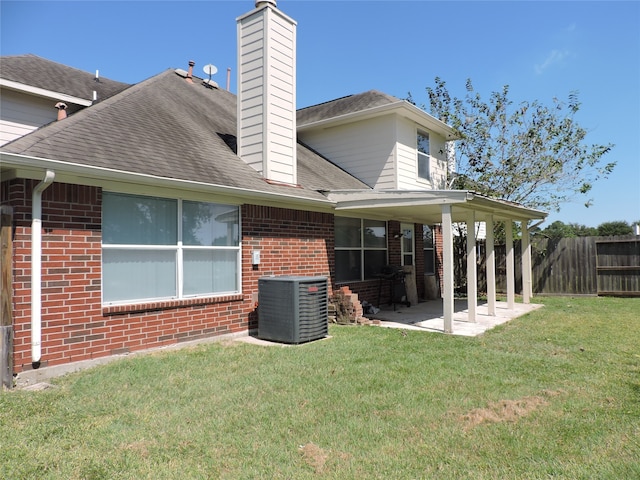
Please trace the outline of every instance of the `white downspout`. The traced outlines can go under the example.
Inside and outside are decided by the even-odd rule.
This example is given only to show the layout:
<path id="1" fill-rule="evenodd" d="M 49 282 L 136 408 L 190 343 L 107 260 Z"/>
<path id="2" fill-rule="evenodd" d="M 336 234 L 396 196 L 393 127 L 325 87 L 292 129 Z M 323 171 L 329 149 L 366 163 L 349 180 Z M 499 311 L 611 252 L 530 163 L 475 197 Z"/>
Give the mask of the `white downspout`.
<path id="1" fill-rule="evenodd" d="M 39 367 L 41 356 L 41 316 L 42 300 L 41 296 L 42 244 L 41 222 L 42 210 L 42 193 L 53 181 L 55 177 L 55 173 L 51 170 L 47 170 L 44 178 L 34 189 L 32 195 L 32 213 L 31 236 L 31 333 L 32 361 L 34 368 Z"/>

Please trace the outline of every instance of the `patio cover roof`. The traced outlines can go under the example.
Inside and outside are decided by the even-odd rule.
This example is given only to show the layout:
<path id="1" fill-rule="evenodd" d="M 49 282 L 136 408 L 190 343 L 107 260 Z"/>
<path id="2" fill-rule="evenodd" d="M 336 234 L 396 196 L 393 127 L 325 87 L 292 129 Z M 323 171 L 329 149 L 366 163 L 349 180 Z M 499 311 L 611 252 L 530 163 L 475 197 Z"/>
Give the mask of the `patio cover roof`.
<path id="1" fill-rule="evenodd" d="M 396 220 L 428 224 L 440 223 L 442 218 L 442 206 L 447 204 L 451 205 L 452 221 L 465 222 L 470 211 L 475 211 L 476 221 L 483 221 L 492 215 L 494 221 L 510 220 L 525 221 L 546 218 L 547 213 L 542 211 L 525 207 L 519 204 L 503 200 L 493 199 L 472 191 L 462 190 L 403 191 L 393 190 L 372 190 L 348 191 L 337 191 L 325 192 L 329 200 L 335 203 L 336 214 L 342 212 L 346 215 L 356 214 L 373 218 L 387 219 L 391 218 Z"/>

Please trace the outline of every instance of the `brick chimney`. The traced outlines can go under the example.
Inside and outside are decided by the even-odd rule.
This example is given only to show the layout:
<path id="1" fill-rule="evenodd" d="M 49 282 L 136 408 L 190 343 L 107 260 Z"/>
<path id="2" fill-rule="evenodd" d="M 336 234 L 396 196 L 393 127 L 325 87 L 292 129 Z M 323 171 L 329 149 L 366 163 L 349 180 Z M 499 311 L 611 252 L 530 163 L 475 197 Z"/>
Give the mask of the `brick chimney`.
<path id="1" fill-rule="evenodd" d="M 238 128 L 237 137 L 238 155 L 269 181 L 296 185 L 297 181 L 296 140 L 296 22 L 277 9 L 275 0 L 258 0 L 255 4 L 255 9 L 237 18 L 238 56 Z"/>

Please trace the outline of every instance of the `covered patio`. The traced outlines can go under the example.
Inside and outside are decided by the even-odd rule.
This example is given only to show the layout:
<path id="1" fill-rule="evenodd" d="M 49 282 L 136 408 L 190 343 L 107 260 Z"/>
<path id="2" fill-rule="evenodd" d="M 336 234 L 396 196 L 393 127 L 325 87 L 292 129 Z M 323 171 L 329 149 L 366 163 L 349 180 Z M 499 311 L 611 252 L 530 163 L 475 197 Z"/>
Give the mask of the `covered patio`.
<path id="1" fill-rule="evenodd" d="M 434 322 L 425 324 L 447 333 L 456 333 L 456 329 L 463 331 L 473 331 L 481 328 L 481 322 L 490 321 L 494 323 L 507 316 L 514 317 L 525 306 L 531 303 L 532 291 L 531 270 L 530 221 L 543 221 L 548 214 L 512 202 L 491 198 L 468 190 L 440 190 L 418 191 L 394 190 L 364 190 L 360 191 L 337 191 L 327 192 L 327 197 L 336 203 L 336 211 L 382 220 L 392 218 L 399 221 L 442 226 L 443 256 L 442 302 L 430 302 L 438 305 L 442 319 L 438 328 Z M 467 228 L 467 293 L 466 310 L 459 307 L 454 300 L 454 268 L 453 223 L 463 223 L 473 228 Z M 506 273 L 507 295 L 505 304 L 498 305 L 496 298 L 496 269 L 494 249 L 494 224 L 504 221 L 507 258 Z M 475 222 L 486 222 L 487 303 L 478 306 Z M 522 303 L 518 307 L 515 302 L 515 256 L 513 240 L 513 223 L 519 221 L 522 239 L 522 268 L 523 276 Z M 434 319 L 422 319 L 414 325 Z M 471 328 L 471 324 L 477 324 L 476 328 Z"/>
<path id="2" fill-rule="evenodd" d="M 468 316 L 467 299 L 455 299 L 451 334 L 463 336 L 478 336 L 495 327 L 542 307 L 542 305 L 517 303 L 511 308 L 504 302 L 497 301 L 494 314 L 489 316 L 488 304 L 484 302 L 477 304 L 475 321 L 470 321 Z M 390 306 L 386 306 L 377 313 L 365 315 L 371 320 L 379 320 L 382 327 L 440 333 L 445 333 L 445 326 L 442 305 L 441 301 L 432 300 L 407 307 L 403 305 L 398 305 L 394 308 Z"/>

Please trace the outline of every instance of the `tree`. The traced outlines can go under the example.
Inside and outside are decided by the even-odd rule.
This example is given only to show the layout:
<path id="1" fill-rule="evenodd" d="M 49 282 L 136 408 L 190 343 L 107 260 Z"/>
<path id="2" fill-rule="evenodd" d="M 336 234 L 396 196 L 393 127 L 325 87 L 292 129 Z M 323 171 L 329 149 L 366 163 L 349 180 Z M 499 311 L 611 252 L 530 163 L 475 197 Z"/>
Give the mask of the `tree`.
<path id="1" fill-rule="evenodd" d="M 548 238 L 556 240 L 562 238 L 569 238 L 589 236 L 594 236 L 598 235 L 598 229 L 574 223 L 565 224 L 563 221 L 555 221 L 540 232 Z"/>
<path id="2" fill-rule="evenodd" d="M 561 203 L 580 195 L 587 195 L 595 181 L 607 177 L 615 167 L 615 162 L 605 163 L 603 157 L 612 150 L 613 145 L 586 145 L 587 131 L 576 122 L 575 116 L 581 106 L 576 92 L 570 93 L 566 102 L 554 98 L 552 106 L 546 106 L 537 101 L 527 101 L 516 104 L 508 98 L 509 86 L 504 86 L 501 92 L 493 92 L 486 103 L 474 89 L 471 80 L 467 80 L 465 99 L 451 98 L 444 81 L 436 76 L 434 88 L 427 87 L 431 113 L 454 128 L 460 137 L 455 148 L 457 167 L 456 176 L 451 184 L 453 188 L 474 190 L 486 195 L 520 203 L 532 208 L 558 211 Z M 591 200 L 587 199 L 585 205 L 589 205 Z"/>
<path id="3" fill-rule="evenodd" d="M 626 235 L 633 233 L 633 229 L 627 222 L 623 221 L 612 221 L 600 224 L 597 229 L 598 235 L 603 236 Z"/>

